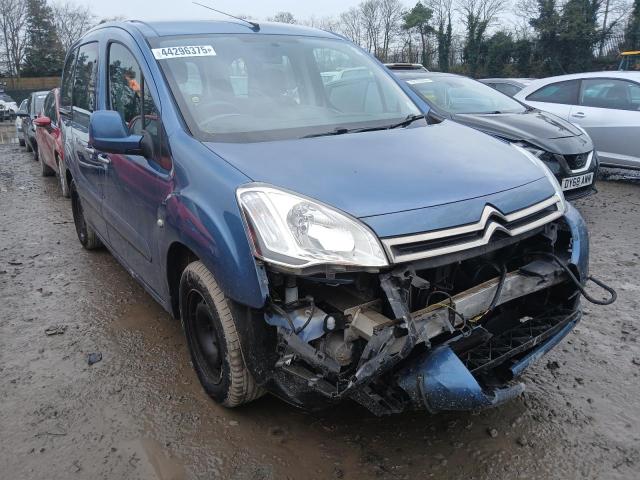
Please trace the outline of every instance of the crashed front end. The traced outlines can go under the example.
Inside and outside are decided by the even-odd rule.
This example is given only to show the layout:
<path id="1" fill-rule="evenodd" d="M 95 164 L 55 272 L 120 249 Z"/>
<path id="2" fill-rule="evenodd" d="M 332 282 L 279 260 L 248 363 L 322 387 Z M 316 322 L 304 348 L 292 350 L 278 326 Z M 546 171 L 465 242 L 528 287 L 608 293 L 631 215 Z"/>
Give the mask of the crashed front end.
<path id="1" fill-rule="evenodd" d="M 470 410 L 496 406 L 520 394 L 525 387 L 515 380 L 528 366 L 556 345 L 580 320 L 579 289 L 571 274 L 583 283 L 587 277 L 588 243 L 586 228 L 578 212 L 557 193 L 543 201 L 505 215 L 488 204 L 477 222 L 421 234 L 381 238 L 388 266 L 363 268 L 317 265 L 291 269 L 274 262 L 265 263 L 270 293 L 270 305 L 260 314 L 275 331 L 275 356 L 257 368 L 256 378 L 264 387 L 293 404 L 306 408 L 318 408 L 350 398 L 379 416 L 414 409 L 433 411 Z M 256 215 L 246 219 L 248 231 L 256 238 L 260 220 Z M 260 257 L 268 247 L 256 241 L 256 257 Z"/>

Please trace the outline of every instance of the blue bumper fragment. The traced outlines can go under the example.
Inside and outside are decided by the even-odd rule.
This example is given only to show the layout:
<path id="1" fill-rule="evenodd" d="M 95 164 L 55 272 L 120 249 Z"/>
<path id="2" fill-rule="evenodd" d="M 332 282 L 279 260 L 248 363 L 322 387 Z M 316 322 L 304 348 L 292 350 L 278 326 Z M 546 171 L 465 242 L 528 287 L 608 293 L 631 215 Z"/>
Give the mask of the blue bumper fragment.
<path id="1" fill-rule="evenodd" d="M 398 384 L 410 397 L 416 408 L 425 409 L 432 413 L 443 411 L 462 411 L 475 410 L 498 406 L 520 395 L 525 389 L 524 384 L 519 383 L 501 388 L 489 389 L 483 388 L 455 353 L 447 346 L 442 346 L 418 358 L 408 367 L 398 373 Z M 514 378 L 519 376 L 525 369 L 544 355 L 561 341 L 575 326 L 580 317 L 569 323 L 554 335 L 528 353 L 509 368 Z"/>
<path id="2" fill-rule="evenodd" d="M 479 409 L 496 406 L 520 395 L 524 390 L 524 384 L 519 384 L 488 392 L 484 390 L 457 356 L 450 348 L 445 346 L 437 349 L 431 353 L 422 357 L 408 368 L 400 372 L 399 385 L 411 398 L 414 404 L 433 413 L 441 411 L 459 411 Z"/>

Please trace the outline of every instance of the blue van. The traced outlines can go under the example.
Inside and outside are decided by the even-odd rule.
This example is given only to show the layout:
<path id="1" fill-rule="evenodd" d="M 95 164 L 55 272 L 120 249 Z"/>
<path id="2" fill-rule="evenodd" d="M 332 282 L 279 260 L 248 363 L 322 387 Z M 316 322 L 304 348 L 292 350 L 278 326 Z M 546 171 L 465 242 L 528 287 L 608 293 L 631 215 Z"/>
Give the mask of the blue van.
<path id="1" fill-rule="evenodd" d="M 238 406 L 269 392 L 297 406 L 314 410 L 351 398 L 379 416 L 409 409 L 466 410 L 497 405 L 521 393 L 524 385 L 512 380 L 567 335 L 580 319 L 579 293 L 588 276 L 588 236 L 582 217 L 566 200 L 553 174 L 531 153 L 454 122 L 436 120 L 418 109 L 415 94 L 396 80 L 376 59 L 338 35 L 300 26 L 217 21 L 149 23 L 132 21 L 99 25 L 77 42 L 67 54 L 61 89 L 66 178 L 71 189 L 73 216 L 80 242 L 88 251 L 104 245 L 166 310 L 182 322 L 195 371 L 209 396 L 228 407 Z"/>

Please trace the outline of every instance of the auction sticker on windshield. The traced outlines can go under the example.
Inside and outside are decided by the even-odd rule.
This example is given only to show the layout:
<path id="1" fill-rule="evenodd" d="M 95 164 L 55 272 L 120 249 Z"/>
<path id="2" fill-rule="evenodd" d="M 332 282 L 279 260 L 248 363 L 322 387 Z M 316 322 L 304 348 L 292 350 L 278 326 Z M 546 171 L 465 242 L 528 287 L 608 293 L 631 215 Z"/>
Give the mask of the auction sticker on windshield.
<path id="1" fill-rule="evenodd" d="M 562 182 L 562 190 L 567 191 L 565 190 L 570 190 L 578 188 L 589 185 L 593 182 L 593 178 L 594 172 L 582 175 L 573 177 L 564 178 Z"/>
<path id="2" fill-rule="evenodd" d="M 173 58 L 195 57 L 210 56 L 215 56 L 216 53 L 213 47 L 204 45 L 206 46 L 188 46 L 170 47 L 156 48 L 152 49 L 153 55 L 157 60 Z"/>

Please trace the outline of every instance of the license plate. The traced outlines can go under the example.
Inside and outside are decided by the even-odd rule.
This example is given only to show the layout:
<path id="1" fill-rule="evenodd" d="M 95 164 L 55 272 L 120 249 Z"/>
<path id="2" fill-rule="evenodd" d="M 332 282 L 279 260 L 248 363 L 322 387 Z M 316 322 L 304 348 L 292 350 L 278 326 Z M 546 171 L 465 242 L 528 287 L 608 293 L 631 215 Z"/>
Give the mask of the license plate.
<path id="1" fill-rule="evenodd" d="M 593 181 L 594 172 L 589 173 L 577 176 L 565 178 L 562 181 L 562 191 L 570 190 L 582 187 L 591 184 Z"/>

